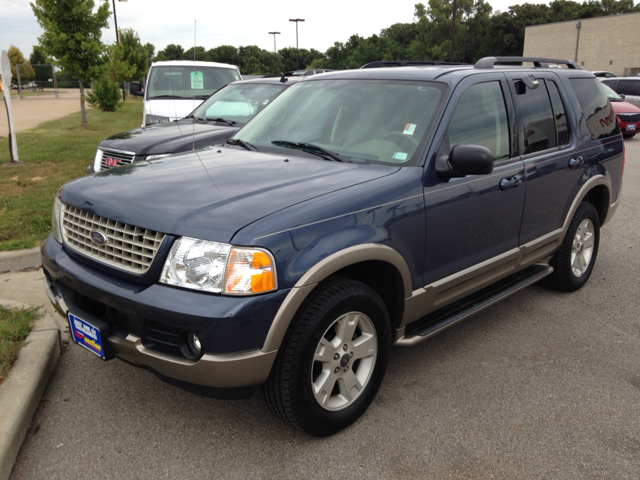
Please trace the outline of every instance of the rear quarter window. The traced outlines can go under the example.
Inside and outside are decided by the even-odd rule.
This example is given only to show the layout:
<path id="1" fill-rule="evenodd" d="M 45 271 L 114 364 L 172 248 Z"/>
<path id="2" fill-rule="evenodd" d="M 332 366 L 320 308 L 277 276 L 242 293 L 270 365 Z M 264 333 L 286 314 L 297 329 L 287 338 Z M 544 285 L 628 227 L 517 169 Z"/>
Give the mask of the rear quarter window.
<path id="1" fill-rule="evenodd" d="M 595 78 L 572 78 L 570 83 L 575 93 L 579 103 L 592 139 L 600 139 L 620 134 L 620 132 L 612 106 L 604 90 Z"/>

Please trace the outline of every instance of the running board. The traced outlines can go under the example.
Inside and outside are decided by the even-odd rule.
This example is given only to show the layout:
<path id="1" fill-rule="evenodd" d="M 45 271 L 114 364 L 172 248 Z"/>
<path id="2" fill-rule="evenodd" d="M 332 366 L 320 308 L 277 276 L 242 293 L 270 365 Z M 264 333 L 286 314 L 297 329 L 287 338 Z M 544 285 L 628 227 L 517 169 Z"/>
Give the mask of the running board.
<path id="1" fill-rule="evenodd" d="M 406 326 L 404 335 L 394 343 L 401 346 L 412 346 L 425 340 L 445 329 L 457 323 L 520 290 L 538 281 L 553 272 L 553 268 L 548 265 L 534 265 L 503 279 L 457 302 L 429 314 Z"/>

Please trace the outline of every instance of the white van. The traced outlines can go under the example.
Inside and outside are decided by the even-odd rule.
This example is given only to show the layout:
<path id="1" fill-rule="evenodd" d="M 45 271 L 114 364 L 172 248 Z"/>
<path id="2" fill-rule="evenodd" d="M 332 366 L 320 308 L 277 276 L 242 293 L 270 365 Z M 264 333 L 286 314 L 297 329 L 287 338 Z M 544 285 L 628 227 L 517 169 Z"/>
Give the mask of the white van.
<path id="1" fill-rule="evenodd" d="M 153 63 L 147 75 L 145 88 L 143 93 L 133 85 L 131 93 L 135 95 L 144 95 L 143 118 L 142 126 L 172 121 L 185 117 L 197 107 L 205 99 L 220 88 L 232 82 L 242 79 L 238 67 L 234 65 L 213 62 L 195 61 L 164 61 Z"/>

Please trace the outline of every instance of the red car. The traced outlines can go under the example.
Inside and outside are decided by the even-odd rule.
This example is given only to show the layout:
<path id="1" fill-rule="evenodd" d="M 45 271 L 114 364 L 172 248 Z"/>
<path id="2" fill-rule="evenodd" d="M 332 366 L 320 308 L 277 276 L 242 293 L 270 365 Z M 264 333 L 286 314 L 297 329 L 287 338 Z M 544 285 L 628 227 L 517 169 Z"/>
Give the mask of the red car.
<path id="1" fill-rule="evenodd" d="M 610 100 L 618 121 L 622 133 L 625 138 L 630 138 L 634 136 L 640 128 L 640 108 L 628 102 L 624 101 L 624 97 L 619 95 L 612 89 L 603 83 L 602 85 L 607 95 Z"/>

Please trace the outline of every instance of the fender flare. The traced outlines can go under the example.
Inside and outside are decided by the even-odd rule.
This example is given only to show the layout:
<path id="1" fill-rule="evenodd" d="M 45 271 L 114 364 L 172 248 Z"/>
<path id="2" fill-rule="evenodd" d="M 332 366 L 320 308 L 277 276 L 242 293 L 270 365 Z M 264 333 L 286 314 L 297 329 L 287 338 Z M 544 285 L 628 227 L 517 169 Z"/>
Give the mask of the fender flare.
<path id="1" fill-rule="evenodd" d="M 602 226 L 607 220 L 609 211 L 611 206 L 610 203 L 612 195 L 612 188 L 610 180 L 602 174 L 598 174 L 587 181 L 581 188 L 575 198 L 566 216 L 562 227 L 566 234 L 566 232 L 573 217 L 583 199 L 586 197 L 587 193 L 597 186 L 605 186 L 609 195 L 609 199 L 604 206 Z"/>
<path id="2" fill-rule="evenodd" d="M 262 352 L 270 352 L 278 349 L 295 314 L 304 301 L 318 283 L 327 278 L 334 273 L 348 266 L 366 261 L 382 261 L 393 265 L 400 273 L 404 289 L 404 298 L 410 298 L 412 294 L 412 287 L 410 271 L 404 258 L 395 250 L 385 245 L 369 243 L 349 247 L 334 253 L 323 259 L 312 267 L 298 280 L 285 299 L 274 318 L 262 348 Z"/>

